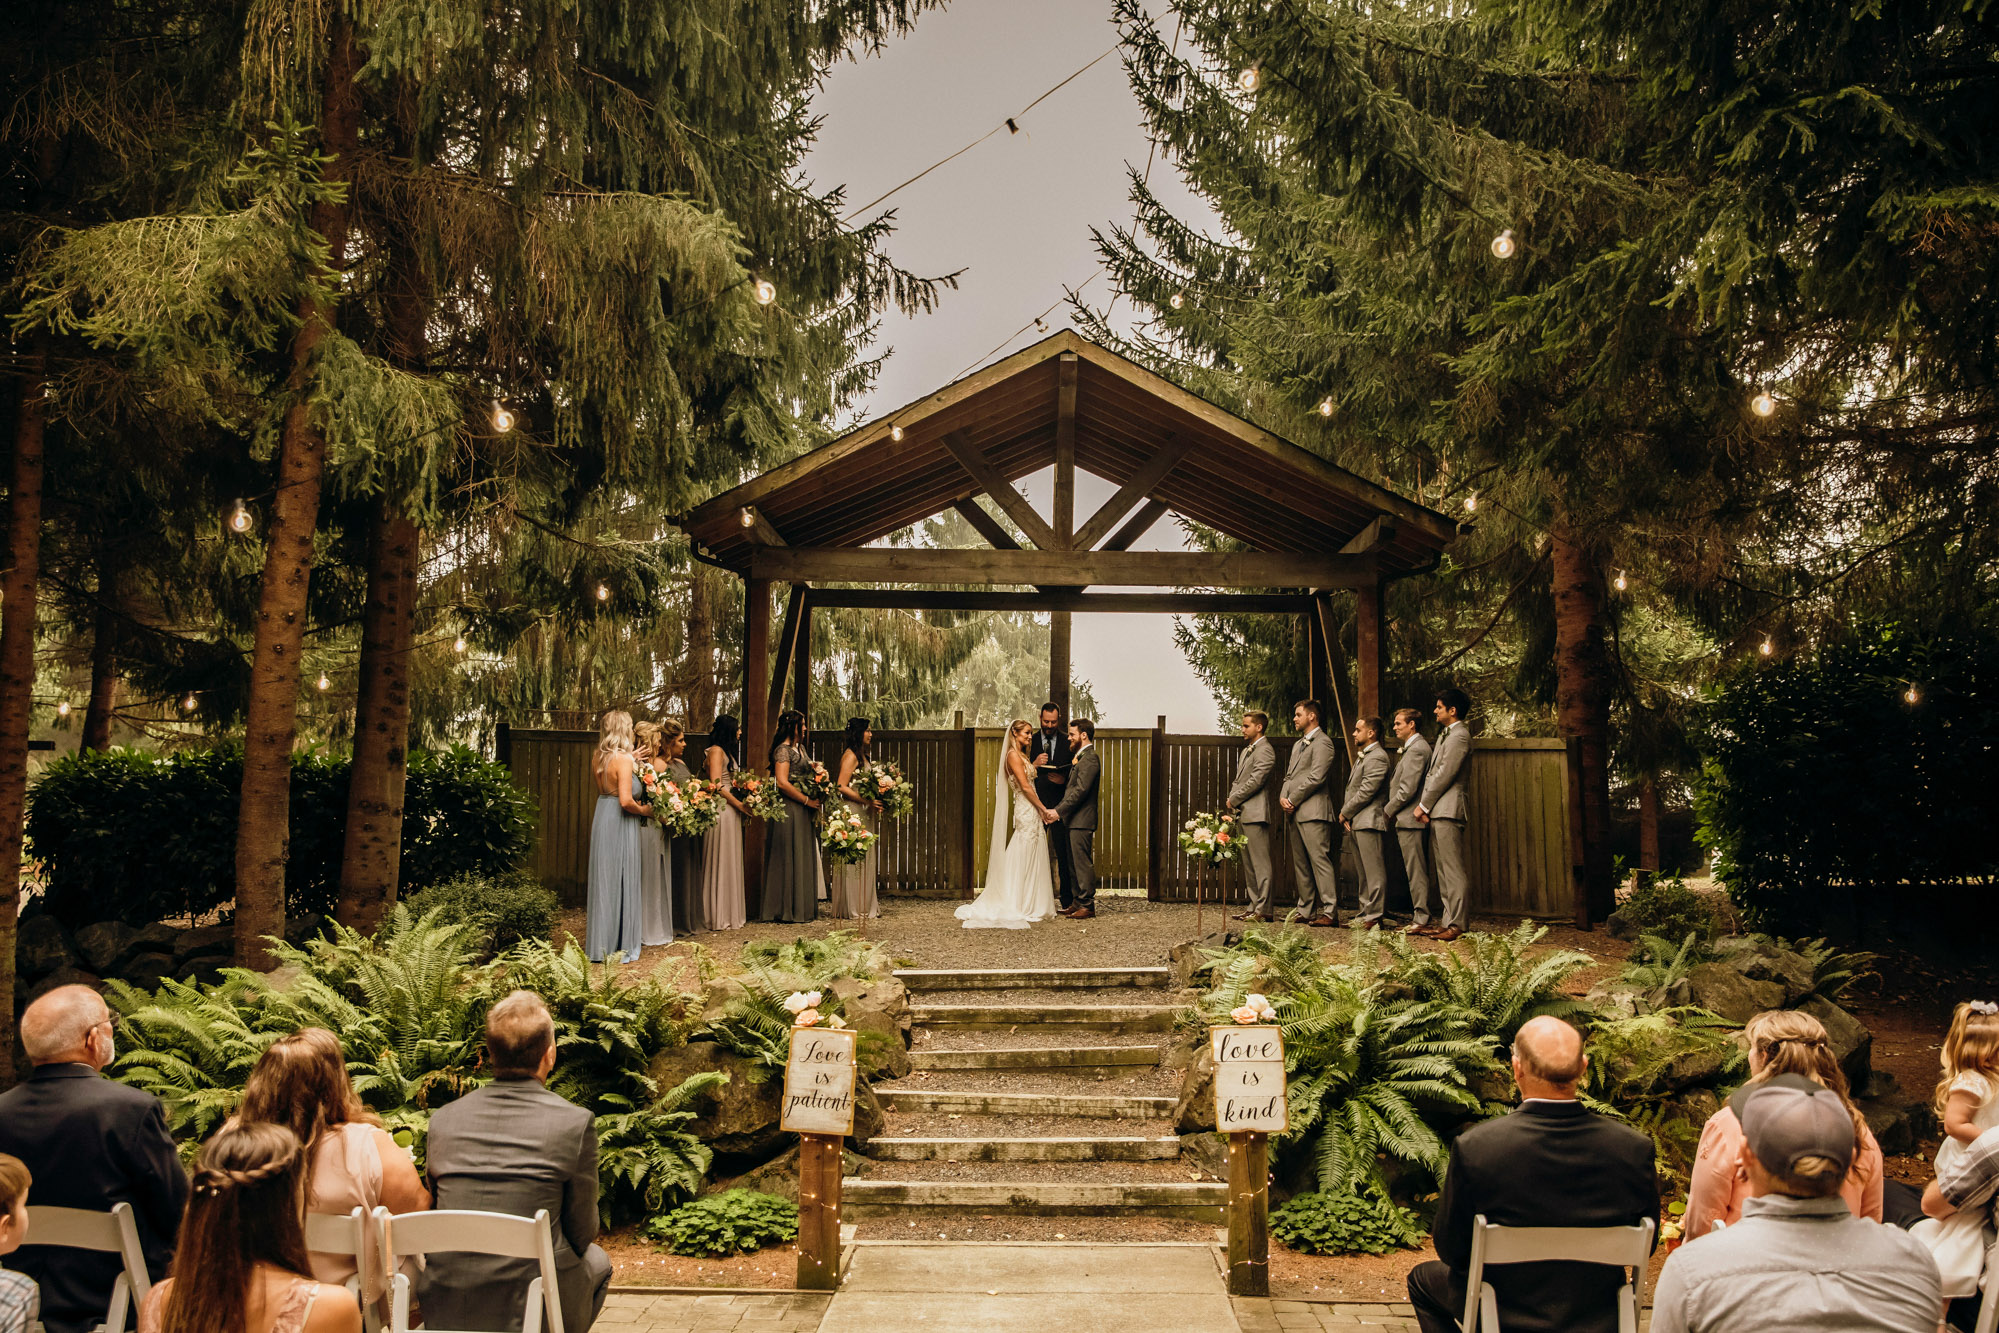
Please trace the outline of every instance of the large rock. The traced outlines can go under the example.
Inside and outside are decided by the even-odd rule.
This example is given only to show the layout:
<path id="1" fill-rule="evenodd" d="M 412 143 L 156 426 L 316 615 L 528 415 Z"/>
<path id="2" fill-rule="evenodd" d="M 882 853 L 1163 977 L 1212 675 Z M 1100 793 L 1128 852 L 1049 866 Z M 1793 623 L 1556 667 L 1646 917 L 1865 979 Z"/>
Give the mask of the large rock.
<path id="1" fill-rule="evenodd" d="M 697 1040 L 655 1054 L 648 1071 L 664 1093 L 694 1074 L 716 1070 L 730 1075 L 730 1082 L 700 1095 L 690 1107 L 699 1117 L 687 1128 L 720 1153 L 733 1156 L 766 1157 L 781 1137 L 777 1127 L 781 1106 L 782 1074 L 769 1071 L 762 1083 L 750 1077 L 755 1066 L 747 1059 L 710 1040 Z"/>
<path id="2" fill-rule="evenodd" d="M 856 1091 L 853 1130 L 847 1141 L 858 1148 L 864 1148 L 868 1142 L 882 1134 L 886 1128 L 884 1111 L 875 1092 L 868 1084 L 858 1084 Z"/>
<path id="3" fill-rule="evenodd" d="M 1765 939 L 1749 937 L 1734 937 L 1722 943 L 1723 962 L 1752 980 L 1776 984 L 1783 991 L 1782 1005 L 1794 1005 L 1812 991 L 1812 967 L 1803 956 L 1793 951 L 1779 947 Z"/>
<path id="4" fill-rule="evenodd" d="M 161 979 L 173 977 L 175 973 L 172 957 L 166 953 L 148 952 L 135 955 L 126 961 L 119 976 L 130 984 L 149 990 L 156 990 Z"/>
<path id="5" fill-rule="evenodd" d="M 1182 1135 L 1216 1130 L 1214 1096 L 1215 1064 L 1211 1047 L 1203 1043 L 1183 1079 L 1182 1088 L 1174 1113 L 1175 1130 Z"/>
<path id="6" fill-rule="evenodd" d="M 1692 1002 L 1736 1024 L 1743 1024 L 1756 1014 L 1781 1007 L 1785 1000 L 1785 988 L 1777 983 L 1755 980 L 1723 963 L 1705 963 L 1691 969 L 1686 978 Z"/>
<path id="7" fill-rule="evenodd" d="M 133 953 L 163 953 L 173 955 L 181 936 L 184 932 L 183 928 L 166 923 L 155 923 L 139 929 L 132 945 Z"/>
<path id="8" fill-rule="evenodd" d="M 1173 945 L 1169 950 L 1169 966 L 1172 987 L 1181 988 L 1190 986 L 1205 969 L 1204 951 L 1221 949 L 1240 941 L 1240 930 L 1230 930 L 1225 917 L 1217 910 L 1218 925 L 1208 929 L 1198 938 Z"/>
<path id="9" fill-rule="evenodd" d="M 183 966 L 193 959 L 211 960 L 231 957 L 234 949 L 234 929 L 232 925 L 220 924 L 214 926 L 195 928 L 181 931 L 174 944 L 174 959 L 177 966 Z"/>
<path id="10" fill-rule="evenodd" d="M 832 997 L 839 999 L 846 1023 L 861 1034 L 871 1034 L 874 1040 L 862 1040 L 858 1045 L 860 1070 L 864 1078 L 902 1078 L 912 1070 L 909 1049 L 911 1022 L 907 988 L 899 981 L 891 977 L 878 980 L 839 978 L 827 989 Z"/>
<path id="11" fill-rule="evenodd" d="M 1194 1165 L 1215 1179 L 1227 1181 L 1229 1173 L 1227 1137 L 1213 1131 L 1181 1135 L 1180 1139 L 1181 1161 Z"/>
<path id="12" fill-rule="evenodd" d="M 1635 942 L 1642 933 L 1639 926 L 1620 908 L 1612 913 L 1605 919 L 1605 926 L 1610 936 L 1615 939 Z"/>
<path id="13" fill-rule="evenodd" d="M 76 932 L 75 940 L 77 951 L 84 966 L 101 975 L 114 975 L 135 949 L 140 932 L 135 928 L 120 921 L 104 921 L 83 926 Z"/>
<path id="14" fill-rule="evenodd" d="M 794 1141 L 788 1148 L 764 1163 L 732 1176 L 711 1178 L 701 1191 L 705 1195 L 722 1193 L 735 1188 L 745 1188 L 797 1201 L 799 1196 L 799 1145 Z M 872 1160 L 849 1151 L 843 1151 L 843 1177 L 866 1176 L 874 1164 Z"/>
<path id="15" fill-rule="evenodd" d="M 1199 1051 L 1207 1044 L 1205 1030 L 1182 1026 L 1173 1029 L 1160 1043 L 1161 1054 L 1158 1067 L 1165 1070 L 1185 1071 L 1192 1066 Z"/>
<path id="16" fill-rule="evenodd" d="M 1867 1086 L 1871 1070 L 1871 1031 L 1857 1019 L 1825 998 L 1814 995 L 1797 1007 L 1819 1019 L 1827 1031 L 1829 1040 L 1850 1087 L 1863 1089 Z"/>
<path id="17" fill-rule="evenodd" d="M 82 985 L 101 989 L 102 983 L 100 976 L 66 965 L 51 972 L 29 985 L 27 995 L 30 1001 L 59 987 L 70 985 Z"/>
<path id="18" fill-rule="evenodd" d="M 19 921 L 16 950 L 16 967 L 18 975 L 32 982 L 63 968 L 74 968 L 80 959 L 67 931 L 55 917 L 46 915 L 37 915 Z"/>

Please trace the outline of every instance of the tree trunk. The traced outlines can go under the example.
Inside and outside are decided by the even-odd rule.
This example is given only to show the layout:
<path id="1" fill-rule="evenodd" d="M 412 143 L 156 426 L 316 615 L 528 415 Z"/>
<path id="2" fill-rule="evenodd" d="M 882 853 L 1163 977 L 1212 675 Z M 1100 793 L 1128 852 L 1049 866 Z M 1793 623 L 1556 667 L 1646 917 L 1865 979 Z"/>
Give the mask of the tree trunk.
<path id="1" fill-rule="evenodd" d="M 256 620 L 246 724 L 236 857 L 235 949 L 238 965 L 266 971 L 275 965 L 264 936 L 282 936 L 285 924 L 285 868 L 288 856 L 290 782 L 309 586 L 326 457 L 326 440 L 308 402 L 318 346 L 332 324 L 332 306 L 309 298 L 301 302 L 300 327 L 292 343 L 288 386 L 291 401 L 280 430 L 276 483 Z M 330 20 L 329 58 L 325 76 L 321 149 L 330 159 L 324 173 L 328 181 L 349 182 L 358 139 L 357 56 L 349 21 L 337 15 Z M 344 199 L 314 204 L 310 225 L 328 244 L 328 267 L 337 272 L 343 265 L 351 210 Z"/>
<path id="2" fill-rule="evenodd" d="M 81 749 L 88 751 L 109 750 L 120 679 L 118 672 L 118 652 L 120 628 L 119 570 L 111 559 L 100 560 L 93 626 L 90 695 L 81 730 Z"/>
<path id="3" fill-rule="evenodd" d="M 1585 896 L 1590 920 L 1603 921 L 1615 907 L 1610 831 L 1609 728 L 1612 674 L 1607 650 L 1604 619 L 1605 595 L 1601 571 L 1572 528 L 1566 509 L 1558 501 L 1550 533 L 1556 631 L 1557 715 L 1559 735 L 1576 741 L 1579 761 L 1571 778 L 1580 784 L 1581 835 Z"/>
<path id="4" fill-rule="evenodd" d="M 9 485 L 7 566 L 0 574 L 0 1016 L 0 1087 L 13 1083 L 16 1016 L 14 1010 L 15 956 L 23 838 L 28 746 L 36 671 L 34 658 L 39 552 L 42 517 L 46 412 L 46 345 L 38 336 L 21 357 L 20 383 Z"/>
<path id="5" fill-rule="evenodd" d="M 704 730 L 711 726 L 718 707 L 719 691 L 716 675 L 714 647 L 714 619 L 710 574 L 697 565 L 690 577 L 690 601 L 685 640 L 688 662 L 687 727 L 691 730 Z"/>
<path id="6" fill-rule="evenodd" d="M 397 900 L 410 712 L 409 679 L 414 632 L 421 536 L 415 524 L 384 498 L 371 522 L 367 598 L 363 615 L 354 755 L 347 807 L 337 920 L 363 933 L 372 933 Z"/>
<path id="7" fill-rule="evenodd" d="M 1637 882 L 1641 886 L 1649 882 L 1661 866 L 1660 837 L 1660 803 L 1656 778 L 1648 776 L 1641 780 L 1639 789 L 1638 850 L 1638 871 Z"/>

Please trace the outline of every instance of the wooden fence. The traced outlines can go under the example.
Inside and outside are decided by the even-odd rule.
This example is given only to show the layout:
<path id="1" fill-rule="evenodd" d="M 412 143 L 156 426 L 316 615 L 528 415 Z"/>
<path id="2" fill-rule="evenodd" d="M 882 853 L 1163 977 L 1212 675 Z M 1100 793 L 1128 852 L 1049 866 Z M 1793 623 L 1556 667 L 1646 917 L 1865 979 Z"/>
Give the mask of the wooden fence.
<path id="1" fill-rule="evenodd" d="M 1208 901 L 1244 901 L 1243 866 L 1231 866 L 1202 880 L 1178 848 L 1177 831 L 1191 814 L 1219 807 L 1228 791 L 1242 743 L 1239 737 L 1103 728 L 1097 733 L 1103 768 L 1096 856 L 1100 888 L 1143 891 L 1154 900 L 1193 901 L 1198 883 Z M 1469 780 L 1472 905 L 1476 912 L 1558 919 L 1571 915 L 1572 895 L 1566 797 L 1567 759 L 1562 741 L 1541 739 L 1478 739 Z M 885 826 L 878 856 L 881 891 L 892 896 L 968 897 L 984 879 L 994 806 L 993 788 L 1003 734 L 999 729 L 876 732 L 876 753 L 901 765 L 919 793 L 916 814 Z M 536 798 L 542 816 L 530 868 L 571 906 L 583 903 L 595 790 L 590 777 L 594 732 L 502 728 L 500 751 L 517 784 Z M 1280 906 L 1295 902 L 1289 832 L 1279 811 L 1272 827 L 1274 898 Z M 840 753 L 840 734 L 827 730 L 811 739 L 814 756 L 834 768 Z M 1406 907 L 1408 899 L 1399 853 L 1391 838 L 1391 907 Z M 1351 903 L 1357 881 L 1350 847 L 1342 857 L 1342 899 Z M 1272 788 L 1282 780 L 1292 740 L 1272 737 L 1278 753 Z M 1344 786 L 1346 767 L 1343 755 L 1330 779 L 1336 791 Z M 706 740 L 694 735 L 688 753 L 698 755 Z"/>

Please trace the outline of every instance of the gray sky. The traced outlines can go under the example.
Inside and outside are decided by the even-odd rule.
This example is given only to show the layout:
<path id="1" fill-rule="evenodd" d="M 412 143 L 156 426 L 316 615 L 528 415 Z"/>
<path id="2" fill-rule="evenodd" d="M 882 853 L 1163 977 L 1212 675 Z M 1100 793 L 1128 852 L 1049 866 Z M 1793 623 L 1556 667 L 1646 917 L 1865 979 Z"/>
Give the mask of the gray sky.
<path id="1" fill-rule="evenodd" d="M 1099 271 L 1088 228 L 1131 220 L 1126 166 L 1144 171 L 1149 147 L 1117 53 L 1112 54 L 1023 116 L 1020 109 L 1116 42 L 1108 0 L 956 0 L 947 11 L 925 15 L 910 38 L 891 45 L 881 57 L 837 66 L 815 105 L 825 124 L 807 168 L 821 187 L 844 181 L 853 204 L 865 203 L 1014 115 L 1021 133 L 1001 132 L 892 198 L 898 229 L 889 246 L 897 262 L 921 275 L 965 270 L 937 313 L 911 320 L 892 315 L 884 322 L 880 343 L 892 352 L 860 420 L 912 400 L 1043 335 L 1021 327 Z M 1214 700 L 1173 643 L 1170 616 L 1080 615 L 1075 618 L 1074 670 L 1092 683 L 1106 725 L 1146 726 L 1162 712 L 1175 730 L 1206 732 L 1215 729 Z M 1163 160 L 1152 169 L 1151 184 L 1186 219 L 1207 216 Z M 1087 474 L 1078 480 L 1077 510 L 1087 514 L 1113 492 L 1111 485 Z M 1046 514 L 1051 484 L 1047 472 L 1023 482 L 1025 495 Z M 1178 548 L 1178 530 L 1163 521 L 1138 549 Z M 1096 306 L 1108 299 L 1108 277 L 1099 276 L 1083 292 Z M 1051 329 L 1068 325 L 1065 306 L 1047 315 Z"/>

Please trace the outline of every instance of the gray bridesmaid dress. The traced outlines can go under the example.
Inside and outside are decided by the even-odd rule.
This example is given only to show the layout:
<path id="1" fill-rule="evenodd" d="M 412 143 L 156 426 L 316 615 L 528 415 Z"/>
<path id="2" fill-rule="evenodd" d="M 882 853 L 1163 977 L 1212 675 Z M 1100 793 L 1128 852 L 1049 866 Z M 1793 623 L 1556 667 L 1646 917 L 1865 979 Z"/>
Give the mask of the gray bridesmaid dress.
<path id="1" fill-rule="evenodd" d="M 821 877 L 813 810 L 803 804 L 786 798 L 785 818 L 771 822 L 767 828 L 764 875 L 758 920 L 801 924 L 816 919 Z M 778 750 L 772 760 L 787 762 L 794 771 L 810 763 L 810 757 L 802 746 L 788 745 Z"/>
<path id="2" fill-rule="evenodd" d="M 671 903 L 674 922 L 683 935 L 714 928 L 703 920 L 701 891 L 704 879 L 703 854 L 707 840 L 705 836 L 699 839 L 678 837 L 669 840 L 668 845 L 671 879 Z M 694 776 L 683 759 L 674 759 L 669 764 L 669 777 L 676 781 L 686 781 Z"/>
<path id="3" fill-rule="evenodd" d="M 668 840 L 662 827 L 656 821 L 646 820 L 640 832 L 641 910 L 641 944 L 647 947 L 669 945 L 674 939 L 672 900 L 675 886 L 668 857 Z M 635 771 L 633 782 L 635 800 L 644 801 L 644 789 Z"/>
<path id="4" fill-rule="evenodd" d="M 588 873 L 585 951 L 591 961 L 600 962 L 614 952 L 627 961 L 637 959 L 641 946 L 641 835 L 645 819 L 622 810 L 617 794 L 600 794 L 593 819 Z"/>

